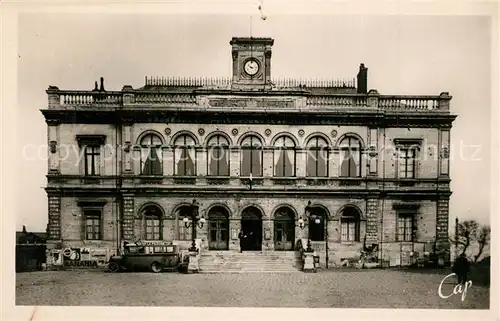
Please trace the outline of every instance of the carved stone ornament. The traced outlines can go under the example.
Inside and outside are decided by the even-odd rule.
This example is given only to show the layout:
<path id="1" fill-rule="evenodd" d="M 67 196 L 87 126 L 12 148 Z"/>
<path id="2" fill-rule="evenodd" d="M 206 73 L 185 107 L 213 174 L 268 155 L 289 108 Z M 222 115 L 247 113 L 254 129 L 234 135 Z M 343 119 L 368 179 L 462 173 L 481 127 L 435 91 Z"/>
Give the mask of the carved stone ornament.
<path id="1" fill-rule="evenodd" d="M 332 137 L 336 137 L 337 135 L 337 131 L 336 130 L 332 130 L 331 135 Z"/>
<path id="2" fill-rule="evenodd" d="M 374 147 L 373 145 L 368 148 L 368 155 L 373 158 L 374 157 L 376 157 L 378 153 L 375 146 Z"/>
<path id="3" fill-rule="evenodd" d="M 202 136 L 205 134 L 205 130 L 203 128 L 199 128 L 198 131 L 199 135 Z"/>
<path id="4" fill-rule="evenodd" d="M 233 128 L 232 131 L 233 136 L 239 135 L 238 134 L 238 129 L 237 128 Z"/>
<path id="5" fill-rule="evenodd" d="M 57 142 L 55 141 L 50 141 L 50 151 L 52 154 L 56 153 Z"/>
<path id="6" fill-rule="evenodd" d="M 167 136 L 171 134 L 171 129 L 170 128 L 166 128 L 165 131 L 165 133 Z"/>
<path id="7" fill-rule="evenodd" d="M 447 147 L 443 147 L 441 151 L 441 158 L 445 159 L 449 158 L 449 149 Z"/>
<path id="8" fill-rule="evenodd" d="M 270 136 L 271 135 L 271 131 L 269 128 L 265 130 L 265 134 L 266 136 Z"/>
<path id="9" fill-rule="evenodd" d="M 298 135 L 301 137 L 304 136 L 305 132 L 303 129 L 301 129 L 298 131 Z"/>

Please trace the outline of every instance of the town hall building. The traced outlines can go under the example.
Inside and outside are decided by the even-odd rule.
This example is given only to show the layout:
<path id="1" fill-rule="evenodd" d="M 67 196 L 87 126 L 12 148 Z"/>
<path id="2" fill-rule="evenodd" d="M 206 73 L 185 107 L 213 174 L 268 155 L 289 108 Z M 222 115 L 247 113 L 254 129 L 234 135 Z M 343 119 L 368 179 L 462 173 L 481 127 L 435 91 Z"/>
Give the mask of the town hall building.
<path id="1" fill-rule="evenodd" d="M 368 69 L 361 63 L 355 78 L 348 80 L 273 79 L 271 59 L 285 59 L 272 55 L 273 38 L 232 38 L 228 52 L 232 58 L 232 74 L 230 78 L 194 78 L 146 77 L 144 86 L 138 89 L 126 84 L 118 91 L 106 90 L 102 77 L 93 90 L 66 90 L 53 86 L 48 87 L 48 108 L 42 110 L 48 127 L 49 155 L 46 192 L 48 197 L 48 249 L 82 248 L 100 250 L 107 255 L 122 253 L 124 242 L 168 241 L 185 248 L 190 247 L 194 237 L 199 250 L 209 258 L 221 253 L 276 253 L 297 251 L 307 243 L 318 254 L 320 267 L 339 267 L 357 259 L 365 248 L 375 249 L 379 264 L 387 266 L 407 265 L 410 257 L 438 251 L 445 263 L 449 261 L 448 225 L 450 190 L 450 132 L 455 116 L 450 113 L 450 95 L 446 92 L 437 95 L 417 96 L 384 95 L 368 87 Z M 195 228 L 187 227 L 186 220 L 194 220 Z"/>

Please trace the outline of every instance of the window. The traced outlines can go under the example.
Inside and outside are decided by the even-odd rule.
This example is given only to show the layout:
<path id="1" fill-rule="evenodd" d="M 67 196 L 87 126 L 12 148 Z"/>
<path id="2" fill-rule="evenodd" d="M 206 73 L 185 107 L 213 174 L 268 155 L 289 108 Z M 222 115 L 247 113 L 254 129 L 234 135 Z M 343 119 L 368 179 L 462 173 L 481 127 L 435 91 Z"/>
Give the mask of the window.
<path id="1" fill-rule="evenodd" d="M 274 176 L 279 177 L 291 177 L 295 176 L 295 161 L 296 157 L 295 152 L 295 144 L 291 138 L 287 136 L 281 136 L 275 141 L 274 146 L 275 147 L 274 154 Z"/>
<path id="2" fill-rule="evenodd" d="M 190 135 L 185 134 L 179 136 L 174 142 L 174 171 L 175 175 L 182 176 L 196 176 L 195 158 L 195 141 Z"/>
<path id="3" fill-rule="evenodd" d="M 83 152 L 83 165 L 84 167 L 82 171 L 85 176 L 96 176 L 100 175 L 101 159 L 101 146 L 103 146 L 105 142 L 105 135 L 77 135 L 76 137 L 79 146 Z"/>
<path id="4" fill-rule="evenodd" d="M 160 240 L 161 238 L 161 227 L 160 220 L 158 217 L 154 216 L 149 216 L 145 218 L 146 226 L 146 240 Z"/>
<path id="5" fill-rule="evenodd" d="M 308 155 L 307 158 L 307 165 L 306 163 L 307 175 L 309 177 L 328 177 L 328 143 L 324 138 L 320 137 L 312 137 L 308 142 L 306 146 Z"/>
<path id="6" fill-rule="evenodd" d="M 414 217 L 413 213 L 398 213 L 398 221 L 397 228 L 398 226 L 398 231 L 397 238 L 398 236 L 398 241 L 403 242 L 412 242 L 413 240 L 413 223 L 414 225 L 413 218 Z"/>
<path id="7" fill-rule="evenodd" d="M 416 148 L 408 147 L 399 147 L 398 150 L 398 170 L 399 178 L 408 178 L 410 179 L 415 178 L 415 166 L 416 152 Z"/>
<path id="8" fill-rule="evenodd" d="M 311 241 L 325 241 L 325 229 L 326 227 L 325 222 L 326 214 L 323 209 L 317 208 L 313 208 L 311 213 L 310 213 L 308 225 L 309 233 L 309 237 Z M 316 219 L 319 219 L 319 223 L 316 222 Z"/>
<path id="9" fill-rule="evenodd" d="M 208 166 L 208 176 L 229 176 L 229 143 L 227 139 L 221 135 L 217 135 L 212 137 L 208 142 L 207 156 Z"/>
<path id="10" fill-rule="evenodd" d="M 101 240 L 101 209 L 84 209 L 85 231 L 85 240 Z"/>
<path id="11" fill-rule="evenodd" d="M 145 235 L 145 240 L 163 240 L 162 233 L 162 228 L 163 212 L 158 206 L 154 205 L 147 205 L 142 211 L 142 216 L 144 217 Z"/>
<path id="12" fill-rule="evenodd" d="M 188 228 L 185 227 L 185 223 L 183 221 L 184 218 L 187 217 L 191 220 L 191 210 L 192 210 L 190 206 L 182 206 L 178 211 L 177 219 L 178 225 L 178 240 L 192 240 L 192 225 Z"/>
<path id="13" fill-rule="evenodd" d="M 241 159 L 241 171 L 240 175 L 246 177 L 251 175 L 254 177 L 262 177 L 262 142 L 258 137 L 250 135 L 246 137 L 242 140 L 241 146 L 242 150 Z"/>
<path id="14" fill-rule="evenodd" d="M 341 155 L 341 166 L 340 177 L 361 177 L 361 142 L 355 137 L 347 136 L 339 143 Z"/>
<path id="15" fill-rule="evenodd" d="M 141 148 L 141 174 L 153 176 L 158 175 L 163 175 L 162 162 L 162 143 L 161 138 L 154 134 L 148 134 L 143 137 L 140 142 Z"/>
<path id="16" fill-rule="evenodd" d="M 84 148 L 85 170 L 85 176 L 95 176 L 100 175 L 100 146 L 96 145 L 92 146 L 85 146 Z"/>
<path id="17" fill-rule="evenodd" d="M 360 219 L 358 210 L 352 207 L 347 207 L 342 211 L 341 222 L 341 241 L 348 242 L 358 242 L 360 238 L 359 237 L 359 219 Z"/>

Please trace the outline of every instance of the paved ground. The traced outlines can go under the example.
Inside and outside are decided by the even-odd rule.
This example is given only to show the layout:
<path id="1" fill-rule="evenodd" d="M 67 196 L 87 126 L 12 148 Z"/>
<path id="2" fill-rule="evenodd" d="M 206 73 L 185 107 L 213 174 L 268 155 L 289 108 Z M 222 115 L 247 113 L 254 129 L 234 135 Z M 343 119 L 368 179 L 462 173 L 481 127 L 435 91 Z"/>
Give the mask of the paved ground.
<path id="1" fill-rule="evenodd" d="M 326 307 L 349 308 L 400 308 L 489 309 L 489 288 L 474 284 L 468 289 L 464 302 L 459 294 L 443 300 L 438 294 L 438 289 L 442 279 L 450 272 L 442 271 L 425 273 L 393 270 L 334 270 L 308 274 L 304 273 L 262 274 L 258 273 L 236 274 L 199 274 L 191 275 L 172 273 L 123 273 L 115 274 L 99 271 L 81 271 L 20 272 L 16 276 L 16 305 L 67 305 L 114 306 L 160 306 L 251 307 Z M 448 278 L 442 288 L 442 292 L 445 296 L 454 291 L 454 279 Z"/>

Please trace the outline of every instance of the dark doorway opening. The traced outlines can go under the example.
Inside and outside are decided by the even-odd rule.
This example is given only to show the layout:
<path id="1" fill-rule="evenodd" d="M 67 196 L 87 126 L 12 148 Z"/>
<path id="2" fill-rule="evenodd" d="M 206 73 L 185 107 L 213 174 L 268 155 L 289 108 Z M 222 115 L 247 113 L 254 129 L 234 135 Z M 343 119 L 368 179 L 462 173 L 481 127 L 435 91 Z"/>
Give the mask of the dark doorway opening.
<path id="1" fill-rule="evenodd" d="M 242 214 L 241 227 L 245 237 L 240 240 L 241 244 L 241 251 L 262 251 L 262 213 L 257 208 L 251 207 L 244 210 Z"/>

